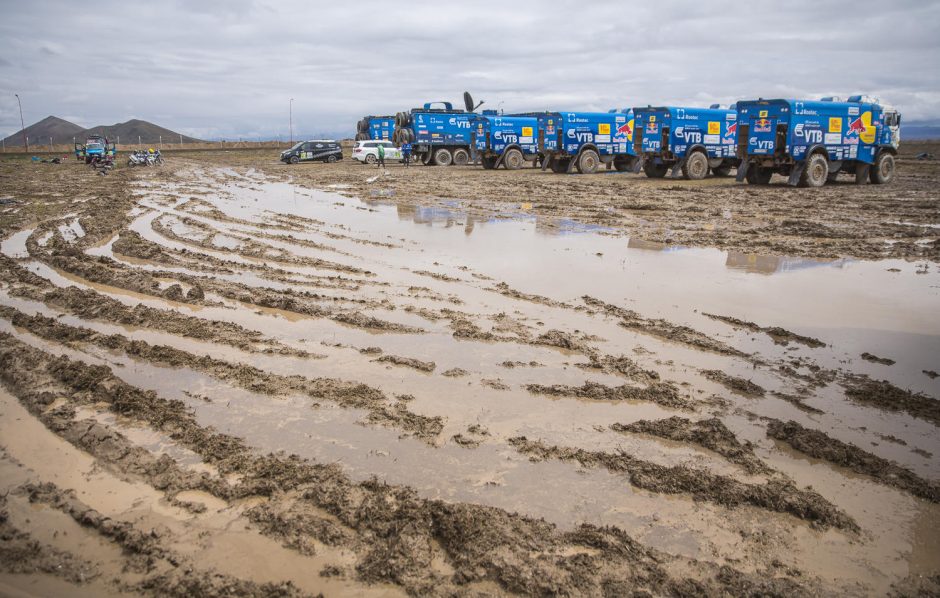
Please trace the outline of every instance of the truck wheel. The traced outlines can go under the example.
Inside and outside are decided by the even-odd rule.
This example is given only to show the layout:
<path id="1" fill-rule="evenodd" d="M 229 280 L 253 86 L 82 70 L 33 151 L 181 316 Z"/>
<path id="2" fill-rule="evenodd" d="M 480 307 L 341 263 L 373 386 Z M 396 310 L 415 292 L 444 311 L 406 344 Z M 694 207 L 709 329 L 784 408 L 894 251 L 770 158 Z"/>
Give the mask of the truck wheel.
<path id="1" fill-rule="evenodd" d="M 803 171 L 799 180 L 799 186 L 804 187 L 820 187 L 824 185 L 828 177 L 829 171 L 829 165 L 826 156 L 820 153 L 817 153 L 810 156 L 807 160 Z"/>
<path id="2" fill-rule="evenodd" d="M 886 184 L 892 182 L 895 176 L 895 159 L 893 155 L 887 152 L 882 152 L 876 158 L 874 164 L 870 167 L 869 175 L 871 183 L 876 184 Z"/>
<path id="3" fill-rule="evenodd" d="M 706 155 L 700 151 L 696 151 L 688 155 L 682 167 L 683 176 L 688 180 L 701 180 L 705 178 L 709 170 L 708 159 Z"/>
<path id="4" fill-rule="evenodd" d="M 433 155 L 433 159 L 436 164 L 440 166 L 448 166 L 452 164 L 453 158 L 451 152 L 447 149 L 442 148 L 435 151 Z"/>
<path id="5" fill-rule="evenodd" d="M 718 166 L 712 168 L 712 174 L 717 177 L 725 177 L 730 175 L 732 165 L 729 161 L 724 161 Z"/>
<path id="6" fill-rule="evenodd" d="M 774 169 L 766 167 L 754 166 L 749 168 L 746 175 L 746 179 L 749 184 L 758 185 L 769 185 Z"/>
<path id="7" fill-rule="evenodd" d="M 292 164 L 298 164 L 300 160 L 299 161 L 299 157 L 295 155 L 296 156 L 291 156 L 290 160 L 289 158 L 289 163 Z"/>
<path id="8" fill-rule="evenodd" d="M 577 160 L 576 167 L 581 174 L 592 174 L 596 172 L 599 164 L 599 158 L 597 152 L 589 149 L 581 152 L 581 153 Z"/>
<path id="9" fill-rule="evenodd" d="M 668 171 L 668 167 L 664 164 L 655 164 L 649 161 L 644 163 L 643 168 L 646 175 L 650 178 L 664 178 Z"/>
<path id="10" fill-rule="evenodd" d="M 483 157 L 482 160 L 482 165 L 484 169 L 490 170 L 495 168 L 497 157 Z"/>
<path id="11" fill-rule="evenodd" d="M 520 150 L 513 148 L 504 153 L 503 164 L 507 170 L 516 170 L 521 168 L 524 163 L 524 156 Z"/>
<path id="12" fill-rule="evenodd" d="M 368 134 L 361 132 L 360 132 L 356 134 L 355 139 L 357 141 L 361 141 L 368 140 Z"/>
<path id="13" fill-rule="evenodd" d="M 377 157 L 373 154 L 367 154 L 365 158 L 366 163 L 371 165 L 376 163 L 377 161 Z"/>
<path id="14" fill-rule="evenodd" d="M 468 165 L 470 158 L 469 153 L 465 150 L 461 149 L 458 149 L 453 152 L 453 164 L 459 166 Z"/>
<path id="15" fill-rule="evenodd" d="M 554 173 L 567 173 L 571 158 L 555 158 L 551 163 L 551 168 Z"/>

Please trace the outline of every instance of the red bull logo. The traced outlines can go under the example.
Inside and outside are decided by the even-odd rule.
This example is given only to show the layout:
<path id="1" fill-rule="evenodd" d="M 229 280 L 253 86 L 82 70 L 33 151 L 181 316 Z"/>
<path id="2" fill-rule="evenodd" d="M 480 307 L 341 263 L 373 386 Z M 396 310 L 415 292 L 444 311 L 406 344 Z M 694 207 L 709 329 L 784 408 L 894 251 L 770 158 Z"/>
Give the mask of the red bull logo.
<path id="1" fill-rule="evenodd" d="M 846 133 L 846 138 L 858 138 L 864 143 L 870 144 L 874 142 L 876 133 L 876 129 L 871 122 L 871 112 L 865 112 L 849 123 Z"/>
<path id="2" fill-rule="evenodd" d="M 736 122 L 728 125 L 727 129 L 725 133 L 724 137 L 729 138 L 736 137 L 737 124 Z"/>
<path id="3" fill-rule="evenodd" d="M 633 131 L 632 129 L 631 121 L 623 124 L 617 130 L 618 135 L 624 135 L 631 136 Z"/>
<path id="4" fill-rule="evenodd" d="M 762 133 L 771 132 L 771 121 L 765 118 L 762 118 L 755 121 L 754 128 L 754 132 Z"/>

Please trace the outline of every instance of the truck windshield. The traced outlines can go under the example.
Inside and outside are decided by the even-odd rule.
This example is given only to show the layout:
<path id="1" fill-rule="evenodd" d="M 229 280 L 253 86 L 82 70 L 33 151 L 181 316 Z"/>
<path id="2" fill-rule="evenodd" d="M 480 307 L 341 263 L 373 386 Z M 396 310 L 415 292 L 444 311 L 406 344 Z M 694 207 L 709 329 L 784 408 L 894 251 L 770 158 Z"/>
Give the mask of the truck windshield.
<path id="1" fill-rule="evenodd" d="M 98 142 L 91 142 L 86 145 L 86 149 L 103 149 L 103 144 Z"/>

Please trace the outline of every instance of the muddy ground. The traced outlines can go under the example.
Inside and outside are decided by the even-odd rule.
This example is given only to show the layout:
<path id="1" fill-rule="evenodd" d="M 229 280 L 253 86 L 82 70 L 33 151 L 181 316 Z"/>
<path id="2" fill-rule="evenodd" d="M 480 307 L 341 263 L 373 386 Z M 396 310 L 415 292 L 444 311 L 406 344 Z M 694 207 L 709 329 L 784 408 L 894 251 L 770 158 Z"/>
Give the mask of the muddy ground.
<path id="1" fill-rule="evenodd" d="M 0 161 L 0 591 L 14 595 L 292 596 L 692 595 L 920 595 L 940 592 L 940 380 L 940 195 L 940 165 L 912 157 L 936 146 L 907 144 L 895 185 L 857 187 L 847 181 L 818 190 L 738 185 L 726 178 L 693 183 L 614 173 L 585 176 L 390 165 L 383 171 L 354 163 L 281 165 L 272 151 L 177 154 L 159 169 L 119 168 L 103 176 L 79 165 Z"/>

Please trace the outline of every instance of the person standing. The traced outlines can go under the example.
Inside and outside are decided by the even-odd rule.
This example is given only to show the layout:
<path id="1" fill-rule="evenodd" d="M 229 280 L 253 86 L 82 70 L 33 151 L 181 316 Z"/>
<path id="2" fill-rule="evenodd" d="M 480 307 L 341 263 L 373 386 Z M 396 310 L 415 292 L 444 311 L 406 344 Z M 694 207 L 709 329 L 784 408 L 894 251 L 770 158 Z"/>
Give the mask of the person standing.
<path id="1" fill-rule="evenodd" d="M 409 168 L 411 159 L 412 146 L 408 141 L 402 144 L 401 148 L 404 166 Z"/>
<path id="2" fill-rule="evenodd" d="M 377 152 L 378 158 L 377 168 L 385 168 L 385 149 L 383 144 L 379 143 L 377 148 Z"/>

